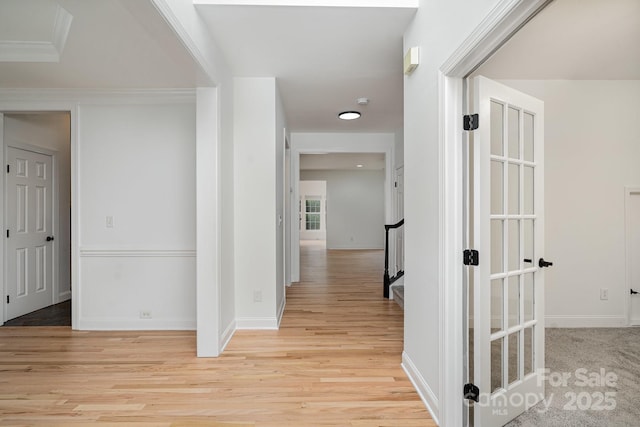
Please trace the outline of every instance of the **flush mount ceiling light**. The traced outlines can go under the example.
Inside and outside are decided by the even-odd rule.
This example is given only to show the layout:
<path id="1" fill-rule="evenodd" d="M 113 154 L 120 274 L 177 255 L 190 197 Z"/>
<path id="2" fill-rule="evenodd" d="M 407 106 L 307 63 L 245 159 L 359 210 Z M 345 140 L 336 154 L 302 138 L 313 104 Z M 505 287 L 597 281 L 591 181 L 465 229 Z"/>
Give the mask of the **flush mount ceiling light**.
<path id="1" fill-rule="evenodd" d="M 357 164 L 356 167 L 358 168 L 362 168 L 365 166 L 362 164 Z"/>
<path id="2" fill-rule="evenodd" d="M 361 115 L 361 113 L 356 111 L 345 111 L 340 113 L 339 112 L 338 117 L 342 120 L 353 120 L 358 119 Z"/>

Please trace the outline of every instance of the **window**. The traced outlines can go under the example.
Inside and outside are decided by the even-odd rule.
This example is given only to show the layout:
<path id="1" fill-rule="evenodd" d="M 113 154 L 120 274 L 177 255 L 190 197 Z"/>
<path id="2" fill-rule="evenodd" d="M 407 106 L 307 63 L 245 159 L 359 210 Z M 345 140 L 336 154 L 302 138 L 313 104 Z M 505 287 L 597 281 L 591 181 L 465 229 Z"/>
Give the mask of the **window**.
<path id="1" fill-rule="evenodd" d="M 305 200 L 305 230 L 320 230 L 321 226 L 321 202 L 319 198 L 310 198 Z"/>

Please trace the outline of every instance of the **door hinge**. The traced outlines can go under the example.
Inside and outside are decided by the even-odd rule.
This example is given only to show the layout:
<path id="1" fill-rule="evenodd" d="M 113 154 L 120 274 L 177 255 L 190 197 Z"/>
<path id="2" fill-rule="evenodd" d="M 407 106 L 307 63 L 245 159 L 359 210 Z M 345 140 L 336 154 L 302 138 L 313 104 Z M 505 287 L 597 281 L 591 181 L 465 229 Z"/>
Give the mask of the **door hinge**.
<path id="1" fill-rule="evenodd" d="M 477 114 L 473 114 L 469 115 L 464 115 L 463 118 L 463 129 L 466 131 L 470 131 L 478 129 L 479 125 L 479 115 Z"/>
<path id="2" fill-rule="evenodd" d="M 468 265 L 477 266 L 479 265 L 479 252 L 476 250 L 470 249 L 466 249 L 463 253 L 463 261 L 464 265 Z"/>
<path id="3" fill-rule="evenodd" d="M 480 392 L 478 387 L 472 383 L 468 383 L 464 385 L 464 387 L 463 394 L 464 392 L 464 398 L 468 400 L 472 400 L 476 402 L 479 402 L 479 396 Z"/>
<path id="4" fill-rule="evenodd" d="M 394 181 L 394 187 L 397 188 L 398 186 L 397 180 L 395 183 Z"/>
<path id="5" fill-rule="evenodd" d="M 11 165 L 7 164 L 7 173 L 10 173 L 10 166 Z"/>
<path id="6" fill-rule="evenodd" d="M 6 231 L 6 237 L 9 238 L 10 236 L 10 232 L 8 228 Z"/>
<path id="7" fill-rule="evenodd" d="M 11 303 L 10 302 L 10 297 L 8 294 L 6 297 L 7 304 Z"/>

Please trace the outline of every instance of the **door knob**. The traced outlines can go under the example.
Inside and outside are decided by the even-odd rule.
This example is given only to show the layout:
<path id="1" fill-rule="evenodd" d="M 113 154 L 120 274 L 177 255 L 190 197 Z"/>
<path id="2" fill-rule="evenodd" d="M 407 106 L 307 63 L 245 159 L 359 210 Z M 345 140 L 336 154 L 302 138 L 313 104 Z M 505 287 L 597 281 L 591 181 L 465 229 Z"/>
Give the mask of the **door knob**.
<path id="1" fill-rule="evenodd" d="M 47 242 L 53 241 L 54 239 L 54 237 L 52 236 L 47 236 L 46 239 Z"/>
<path id="2" fill-rule="evenodd" d="M 542 258 L 541 257 L 538 264 L 540 268 L 543 268 L 553 266 L 553 262 L 550 262 L 546 261 Z"/>

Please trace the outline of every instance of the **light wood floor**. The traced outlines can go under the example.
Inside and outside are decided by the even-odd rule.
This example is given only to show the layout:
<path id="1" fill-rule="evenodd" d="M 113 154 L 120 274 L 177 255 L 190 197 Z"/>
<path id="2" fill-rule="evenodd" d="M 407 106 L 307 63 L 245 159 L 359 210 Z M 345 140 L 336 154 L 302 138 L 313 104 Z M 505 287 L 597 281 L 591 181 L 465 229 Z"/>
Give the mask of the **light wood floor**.
<path id="1" fill-rule="evenodd" d="M 401 367 L 403 313 L 395 303 L 383 299 L 381 282 L 383 261 L 381 251 L 328 251 L 312 246 L 304 246 L 302 281 L 287 290 L 287 304 L 280 331 L 237 331 L 222 356 L 215 359 L 195 358 L 195 332 L 80 332 L 61 327 L 0 327 L 0 425 L 97 426 L 342 426 L 435 426 Z"/>

